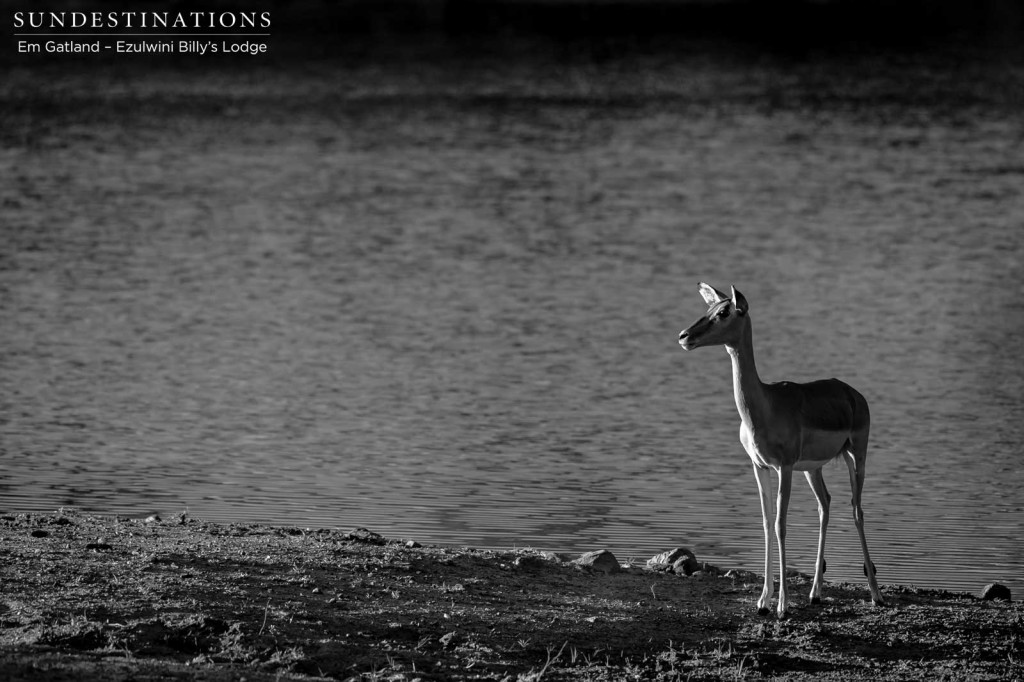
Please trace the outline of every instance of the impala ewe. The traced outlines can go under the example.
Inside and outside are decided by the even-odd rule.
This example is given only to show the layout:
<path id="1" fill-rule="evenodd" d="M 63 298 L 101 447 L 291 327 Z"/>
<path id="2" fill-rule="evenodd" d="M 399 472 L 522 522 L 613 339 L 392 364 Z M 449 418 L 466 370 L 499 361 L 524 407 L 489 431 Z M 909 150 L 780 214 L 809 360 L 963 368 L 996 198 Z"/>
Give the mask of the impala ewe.
<path id="1" fill-rule="evenodd" d="M 831 497 L 824 482 L 822 466 L 841 456 L 849 468 L 854 519 L 864 556 L 864 569 L 873 603 L 884 605 L 865 537 L 861 495 L 864 483 L 870 417 L 866 399 L 849 385 L 834 378 L 806 383 L 781 382 L 764 384 L 758 376 L 754 360 L 751 324 L 747 301 L 734 286 L 730 297 L 703 282 L 698 287 L 709 308 L 707 313 L 679 335 L 679 343 L 685 351 L 704 346 L 724 345 L 731 359 L 735 402 L 741 419 L 740 441 L 752 461 L 760 494 L 765 540 L 764 586 L 757 603 L 759 615 L 768 615 L 774 589 L 771 558 L 772 530 L 771 469 L 778 473 L 777 512 L 774 516 L 774 534 L 778 543 L 780 576 L 777 616 L 785 619 L 789 603 L 786 576 L 786 521 L 794 471 L 803 472 L 817 500 L 820 525 L 815 571 L 810 595 L 811 603 L 820 603 L 825 566 L 824 549 Z"/>

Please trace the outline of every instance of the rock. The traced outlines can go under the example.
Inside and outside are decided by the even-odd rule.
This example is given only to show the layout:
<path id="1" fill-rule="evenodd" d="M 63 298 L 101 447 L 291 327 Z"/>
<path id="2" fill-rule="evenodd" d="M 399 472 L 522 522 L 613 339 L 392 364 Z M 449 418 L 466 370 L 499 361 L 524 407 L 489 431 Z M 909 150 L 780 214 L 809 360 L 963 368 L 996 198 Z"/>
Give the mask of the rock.
<path id="1" fill-rule="evenodd" d="M 1003 585 L 998 583 L 992 583 L 984 587 L 980 595 L 982 599 L 989 600 L 997 600 L 995 599 L 1010 601 L 1012 600 L 1010 589 Z"/>
<path id="2" fill-rule="evenodd" d="M 439 641 L 443 647 L 449 647 L 453 645 L 456 641 L 458 637 L 457 633 L 455 631 L 451 631 L 440 637 Z"/>
<path id="3" fill-rule="evenodd" d="M 553 562 L 563 563 L 570 560 L 572 558 L 570 556 L 563 554 L 556 553 L 551 551 L 544 551 L 539 555 L 544 559 Z"/>
<path id="4" fill-rule="evenodd" d="M 157 514 L 152 514 L 144 519 L 144 523 L 150 524 L 151 523 L 159 523 L 162 521 L 161 517 Z"/>
<path id="5" fill-rule="evenodd" d="M 404 547 L 412 549 L 417 548 L 423 547 L 421 544 L 413 540 L 409 540 L 404 543 Z"/>
<path id="6" fill-rule="evenodd" d="M 617 560 L 611 552 L 607 550 L 602 550 L 585 553 L 573 562 L 578 565 L 588 567 L 606 573 L 617 573 L 622 570 Z"/>
<path id="7" fill-rule="evenodd" d="M 692 551 L 684 547 L 677 547 L 672 550 L 662 553 L 653 557 L 647 561 L 647 567 L 654 570 L 670 570 L 675 573 L 683 575 L 689 575 L 698 570 L 701 570 L 700 565 Z"/>
<path id="8" fill-rule="evenodd" d="M 44 538 L 49 536 L 49 533 L 46 531 L 38 529 L 31 532 L 31 536 L 37 538 Z"/>
<path id="9" fill-rule="evenodd" d="M 681 558 L 688 557 L 696 561 L 695 555 L 688 548 L 682 547 L 677 547 L 672 550 L 664 552 L 646 561 L 648 566 L 659 564 L 663 564 L 672 565 Z"/>
<path id="10" fill-rule="evenodd" d="M 672 566 L 673 573 L 689 576 L 695 572 L 701 570 L 701 566 L 692 556 L 684 556 L 675 561 Z"/>
<path id="11" fill-rule="evenodd" d="M 342 538 L 344 540 L 358 542 L 375 545 L 383 545 L 387 544 L 387 540 L 383 536 L 365 528 L 357 528 L 345 534 Z"/>
<path id="12" fill-rule="evenodd" d="M 667 570 L 671 568 L 671 564 L 667 563 L 653 561 L 653 558 L 647 561 L 644 568 L 655 571 L 660 571 Z"/>

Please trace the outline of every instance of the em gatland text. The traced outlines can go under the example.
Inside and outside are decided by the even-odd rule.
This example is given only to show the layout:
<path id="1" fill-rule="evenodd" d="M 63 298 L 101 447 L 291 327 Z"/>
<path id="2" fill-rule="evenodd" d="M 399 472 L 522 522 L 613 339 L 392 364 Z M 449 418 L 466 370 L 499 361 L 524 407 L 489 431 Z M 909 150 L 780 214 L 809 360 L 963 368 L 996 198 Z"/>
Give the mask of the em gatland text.
<path id="1" fill-rule="evenodd" d="M 59 11 L 48 12 L 19 11 L 12 13 L 17 52 L 25 53 L 75 54 L 109 52 L 132 54 L 153 53 L 172 53 L 202 55 L 225 53 L 256 55 L 268 52 L 268 44 L 259 38 L 271 35 L 267 31 L 271 25 L 271 12 L 211 11 L 109 11 L 105 12 Z"/>

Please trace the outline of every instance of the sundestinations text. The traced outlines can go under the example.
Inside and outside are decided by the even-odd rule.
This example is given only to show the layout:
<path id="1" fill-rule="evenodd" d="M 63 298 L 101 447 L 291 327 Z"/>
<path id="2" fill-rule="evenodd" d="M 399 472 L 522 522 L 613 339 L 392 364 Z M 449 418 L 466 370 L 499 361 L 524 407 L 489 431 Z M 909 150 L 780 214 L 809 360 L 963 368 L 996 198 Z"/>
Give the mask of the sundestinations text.
<path id="1" fill-rule="evenodd" d="M 270 11 L 256 12 L 224 12 L 202 11 L 173 12 L 163 11 L 119 11 L 99 12 L 62 11 L 54 12 L 16 11 L 13 15 L 13 25 L 15 29 L 47 29 L 70 28 L 107 29 L 118 28 L 141 29 L 234 29 L 255 28 L 268 29 L 271 25 L 271 15 Z"/>

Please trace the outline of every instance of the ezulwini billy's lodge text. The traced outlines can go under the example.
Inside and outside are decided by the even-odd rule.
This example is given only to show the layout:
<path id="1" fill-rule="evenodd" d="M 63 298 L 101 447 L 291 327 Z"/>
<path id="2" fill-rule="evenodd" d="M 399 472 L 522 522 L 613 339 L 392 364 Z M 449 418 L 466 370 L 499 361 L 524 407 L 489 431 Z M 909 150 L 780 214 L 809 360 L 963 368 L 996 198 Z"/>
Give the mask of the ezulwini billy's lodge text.
<path id="1" fill-rule="evenodd" d="M 19 53 L 36 53 L 75 54 L 109 52 L 132 54 L 155 53 L 172 53 L 201 55 L 225 53 L 236 53 L 254 55 L 266 53 L 268 48 L 266 43 L 246 41 L 181 40 L 177 41 L 147 40 L 119 40 L 79 41 L 39 41 L 19 40 L 17 47 Z"/>

